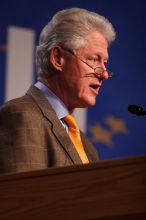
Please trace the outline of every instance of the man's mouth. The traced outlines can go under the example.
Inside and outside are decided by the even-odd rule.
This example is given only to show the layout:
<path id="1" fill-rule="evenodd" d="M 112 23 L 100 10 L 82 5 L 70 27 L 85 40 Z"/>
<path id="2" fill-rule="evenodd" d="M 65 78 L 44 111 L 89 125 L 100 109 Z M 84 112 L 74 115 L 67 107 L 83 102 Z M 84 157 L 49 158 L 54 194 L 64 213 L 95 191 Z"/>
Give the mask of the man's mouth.
<path id="1" fill-rule="evenodd" d="M 98 84 L 93 84 L 95 83 L 89 85 L 89 86 L 93 92 L 97 95 L 98 93 L 98 89 L 99 91 L 100 85 Z"/>

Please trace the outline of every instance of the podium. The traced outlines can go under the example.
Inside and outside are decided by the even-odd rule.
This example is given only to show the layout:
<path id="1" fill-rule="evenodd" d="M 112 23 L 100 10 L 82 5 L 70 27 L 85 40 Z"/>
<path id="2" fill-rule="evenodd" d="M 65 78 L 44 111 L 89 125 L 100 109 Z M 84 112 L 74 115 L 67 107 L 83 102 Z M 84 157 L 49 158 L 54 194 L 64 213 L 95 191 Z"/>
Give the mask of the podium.
<path id="1" fill-rule="evenodd" d="M 135 157 L 102 161 L 92 164 L 74 166 L 57 168 L 50 168 L 45 170 L 33 171 L 23 173 L 5 174 L 0 176 L 0 220 L 48 220 L 61 219 L 68 220 L 73 219 L 75 220 L 80 219 L 121 220 L 146 220 L 146 159 L 145 155 L 140 157 Z"/>

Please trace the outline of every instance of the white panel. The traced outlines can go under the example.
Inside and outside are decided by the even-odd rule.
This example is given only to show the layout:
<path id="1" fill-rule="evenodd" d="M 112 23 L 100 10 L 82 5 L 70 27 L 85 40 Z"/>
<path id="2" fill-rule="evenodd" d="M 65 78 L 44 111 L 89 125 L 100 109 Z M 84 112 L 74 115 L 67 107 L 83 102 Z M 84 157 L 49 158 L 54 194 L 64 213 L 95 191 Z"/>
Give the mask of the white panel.
<path id="1" fill-rule="evenodd" d="M 82 131 L 86 133 L 87 127 L 87 109 L 83 108 L 85 109 L 81 108 L 77 108 L 76 110 L 75 108 L 74 115 L 79 126 Z"/>
<path id="2" fill-rule="evenodd" d="M 34 42 L 34 31 L 29 29 L 14 27 L 9 27 L 8 30 L 7 54 L 7 63 L 6 84 L 6 93 L 5 91 L 6 96 L 6 100 L 9 100 L 13 98 L 21 96 L 25 93 L 28 88 L 32 83 L 33 77 L 33 66 L 34 60 L 33 62 Z"/>

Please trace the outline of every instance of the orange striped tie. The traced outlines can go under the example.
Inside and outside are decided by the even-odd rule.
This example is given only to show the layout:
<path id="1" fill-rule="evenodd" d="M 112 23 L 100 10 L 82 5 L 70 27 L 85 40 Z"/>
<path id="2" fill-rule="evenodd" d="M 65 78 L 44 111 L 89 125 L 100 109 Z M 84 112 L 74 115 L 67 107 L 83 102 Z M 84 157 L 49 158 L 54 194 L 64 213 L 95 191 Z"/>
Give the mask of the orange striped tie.
<path id="1" fill-rule="evenodd" d="M 89 163 L 86 153 L 85 153 L 83 145 L 81 140 L 79 128 L 74 117 L 70 114 L 68 115 L 63 119 L 66 121 L 66 122 L 68 126 L 68 132 L 69 136 L 71 139 L 81 159 L 84 164 L 87 163 Z"/>

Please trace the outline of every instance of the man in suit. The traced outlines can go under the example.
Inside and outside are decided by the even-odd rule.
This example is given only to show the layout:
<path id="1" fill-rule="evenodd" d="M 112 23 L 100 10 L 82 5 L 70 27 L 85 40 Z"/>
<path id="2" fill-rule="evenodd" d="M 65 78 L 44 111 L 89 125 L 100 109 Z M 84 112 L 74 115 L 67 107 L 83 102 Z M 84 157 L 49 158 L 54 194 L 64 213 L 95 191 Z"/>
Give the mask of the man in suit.
<path id="1" fill-rule="evenodd" d="M 87 163 L 97 162 L 99 158 L 96 151 L 84 133 L 80 131 L 80 143 L 82 147 L 81 154 L 70 135 L 70 122 L 66 121 L 66 116 L 72 114 L 75 108 L 83 108 L 95 105 L 96 101 L 96 97 L 102 84 L 103 80 L 107 80 L 111 75 L 111 72 L 107 70 L 106 65 L 108 61 L 108 46 L 115 38 L 115 32 L 113 26 L 107 19 L 100 15 L 83 9 L 75 8 L 64 10 L 57 12 L 52 19 L 44 28 L 41 33 L 40 38 L 39 45 L 37 46 L 36 57 L 38 80 L 36 84 L 31 86 L 24 96 L 8 102 L 1 107 L 0 112 L 0 173 L 11 172 L 18 172 L 41 169 L 52 167 L 66 166 Z"/>

